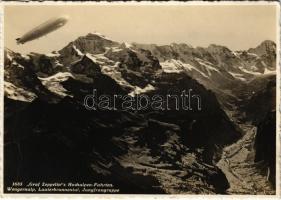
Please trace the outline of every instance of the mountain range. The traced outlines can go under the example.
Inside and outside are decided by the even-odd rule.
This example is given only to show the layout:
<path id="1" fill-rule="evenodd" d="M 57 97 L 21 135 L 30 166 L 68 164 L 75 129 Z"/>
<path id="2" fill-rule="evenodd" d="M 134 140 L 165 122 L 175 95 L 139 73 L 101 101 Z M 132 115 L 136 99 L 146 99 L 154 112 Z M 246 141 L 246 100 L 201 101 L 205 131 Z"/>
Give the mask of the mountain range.
<path id="1" fill-rule="evenodd" d="M 14 180 L 29 181 L 43 181 L 110 182 L 123 193 L 185 193 L 196 194 L 227 193 L 232 184 L 225 172 L 216 164 L 221 160 L 225 147 L 235 144 L 246 135 L 245 124 L 258 129 L 256 139 L 252 140 L 255 162 L 262 162 L 262 167 L 258 166 L 262 179 L 266 179 L 265 168 L 270 172 L 270 179 L 264 183 L 269 185 L 267 194 L 274 194 L 275 174 L 275 165 L 271 158 L 275 157 L 275 151 L 271 151 L 275 144 L 273 125 L 268 123 L 275 113 L 276 67 L 276 46 L 274 42 L 266 40 L 256 47 L 241 51 L 232 51 L 226 47 L 212 44 L 206 48 L 174 43 L 169 45 L 143 44 L 134 43 L 130 44 L 117 42 L 97 33 L 89 33 L 74 40 L 60 50 L 47 54 L 31 53 L 24 55 L 5 48 L 4 54 L 5 126 L 4 136 L 5 148 L 5 184 L 9 186 Z M 104 110 L 87 111 L 83 105 L 85 96 L 92 93 L 95 88 L 101 94 L 111 95 L 122 94 L 135 98 L 139 94 L 144 94 L 150 97 L 154 95 L 180 95 L 182 91 L 191 89 L 201 96 L 202 110 L 193 110 L 189 112 L 182 110 L 167 110 L 163 111 L 148 109 L 144 111 Z M 250 188 L 246 193 L 253 193 Z M 256 193 L 263 193 L 262 188 Z"/>

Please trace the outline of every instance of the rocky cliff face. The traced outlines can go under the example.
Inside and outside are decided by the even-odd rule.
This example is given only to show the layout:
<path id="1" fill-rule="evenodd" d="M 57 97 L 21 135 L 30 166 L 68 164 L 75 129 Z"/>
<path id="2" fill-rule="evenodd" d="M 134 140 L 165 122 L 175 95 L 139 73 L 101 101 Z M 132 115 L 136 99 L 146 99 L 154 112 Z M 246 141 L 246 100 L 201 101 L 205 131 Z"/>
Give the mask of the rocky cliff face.
<path id="1" fill-rule="evenodd" d="M 229 186 L 226 177 L 216 165 L 223 147 L 237 141 L 241 136 L 240 130 L 223 105 L 238 106 L 237 101 L 228 101 L 239 98 L 230 88 L 232 84 L 244 86 L 250 79 L 273 70 L 273 66 L 264 68 L 264 72 L 248 71 L 242 53 L 233 52 L 225 47 L 213 45 L 207 48 L 193 48 L 185 44 L 174 44 L 165 46 L 118 43 L 98 34 L 88 34 L 70 43 L 60 51 L 45 55 L 33 53 L 27 57 L 5 49 L 5 112 L 5 169 L 5 184 L 9 184 L 14 180 L 31 181 L 41 180 L 52 181 L 112 182 L 123 193 L 224 193 Z M 95 90 L 102 95 L 128 95 L 134 102 L 141 93 L 151 99 L 157 95 L 165 96 L 170 95 L 179 96 L 190 89 L 201 98 L 201 109 L 196 109 L 199 102 L 192 102 L 188 111 L 184 109 L 175 109 L 178 102 L 183 104 L 182 99 L 169 101 L 172 109 L 157 110 L 150 108 L 139 110 L 122 110 L 122 101 L 116 100 L 116 110 L 87 110 L 84 105 L 85 97 Z M 268 51 L 258 49 L 253 63 L 263 60 L 262 55 Z"/>
<path id="2" fill-rule="evenodd" d="M 271 77 L 268 82 L 263 81 L 265 85 L 263 90 L 259 90 L 254 94 L 245 107 L 249 109 L 246 110 L 247 117 L 253 119 L 253 123 L 257 126 L 257 131 L 255 141 L 255 150 L 256 148 L 255 161 L 257 162 L 261 162 L 262 164 L 260 168 L 262 172 L 266 175 L 267 179 L 275 186 L 276 180 L 276 174 L 275 170 L 276 162 L 276 104 L 276 77 Z"/>
<path id="3" fill-rule="evenodd" d="M 271 111 L 266 114 L 266 115 L 264 119 L 258 124 L 258 128 L 257 133 L 255 140 L 255 146 L 256 150 L 255 161 L 258 162 L 262 162 L 263 165 L 260 167 L 261 171 L 265 174 L 267 178 L 273 185 L 275 188 L 276 180 L 276 158 L 275 154 L 276 148 L 276 113 L 275 111 Z"/>

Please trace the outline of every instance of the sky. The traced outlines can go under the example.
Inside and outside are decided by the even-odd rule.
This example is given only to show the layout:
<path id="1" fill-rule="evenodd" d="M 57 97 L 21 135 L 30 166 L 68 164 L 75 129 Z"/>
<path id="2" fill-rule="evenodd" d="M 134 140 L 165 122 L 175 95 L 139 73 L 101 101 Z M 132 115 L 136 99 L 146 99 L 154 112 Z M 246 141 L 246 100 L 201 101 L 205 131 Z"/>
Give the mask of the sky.
<path id="1" fill-rule="evenodd" d="M 232 50 L 244 50 L 256 46 L 265 40 L 271 40 L 276 42 L 277 5 L 221 5 L 217 6 L 205 5 L 132 5 L 98 5 L 24 5 L 6 5 L 4 9 L 4 38 L 5 46 L 16 52 L 25 53 L 33 52 L 44 53 L 48 53 L 52 51 L 59 50 L 78 37 L 86 35 L 90 33 L 98 32 L 113 40 L 120 42 L 155 43 L 154 44 L 186 43 L 195 47 L 199 46 L 206 47 L 211 44 L 225 45 Z M 70 18 L 67 24 L 61 28 L 39 39 L 21 45 L 17 45 L 15 39 L 21 36 L 28 31 L 53 17 L 61 16 L 67 14 Z"/>

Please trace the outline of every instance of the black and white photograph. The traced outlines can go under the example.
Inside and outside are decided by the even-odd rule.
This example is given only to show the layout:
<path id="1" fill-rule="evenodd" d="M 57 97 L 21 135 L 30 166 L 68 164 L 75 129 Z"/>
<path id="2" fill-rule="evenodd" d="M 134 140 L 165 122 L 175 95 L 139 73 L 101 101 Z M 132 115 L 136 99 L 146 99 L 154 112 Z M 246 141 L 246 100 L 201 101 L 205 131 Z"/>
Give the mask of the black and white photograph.
<path id="1" fill-rule="evenodd" d="M 3 5 L 3 77 L 3 100 L 3 193 L 8 194 L 113 194 L 176 194 L 199 195 L 211 194 L 232 195 L 276 195 L 276 181 L 280 174 L 276 169 L 277 150 L 276 91 L 279 37 L 278 26 L 280 8 L 277 3 L 225 4 L 219 2 L 195 4 L 175 3 L 81 3 L 74 4 L 60 3 L 46 4 L 42 3 L 10 4 Z"/>

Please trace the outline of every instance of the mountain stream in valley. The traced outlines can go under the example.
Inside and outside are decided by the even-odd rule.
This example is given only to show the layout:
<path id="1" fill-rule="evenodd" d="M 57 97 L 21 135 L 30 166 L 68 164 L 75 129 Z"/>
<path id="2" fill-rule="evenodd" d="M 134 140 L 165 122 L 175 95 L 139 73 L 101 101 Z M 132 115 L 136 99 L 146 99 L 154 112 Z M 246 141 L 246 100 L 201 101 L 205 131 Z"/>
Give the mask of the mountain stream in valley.
<path id="1" fill-rule="evenodd" d="M 254 161 L 255 155 L 254 143 L 257 129 L 255 126 L 248 124 L 244 124 L 240 126 L 244 133 L 243 137 L 235 143 L 231 145 L 224 148 L 221 158 L 217 165 L 223 172 L 226 176 L 230 185 L 229 189 L 225 192 L 228 194 L 259 194 L 263 195 L 268 194 L 275 194 L 274 189 L 268 180 L 267 175 L 268 174 L 262 175 L 261 170 L 263 163 Z"/>

